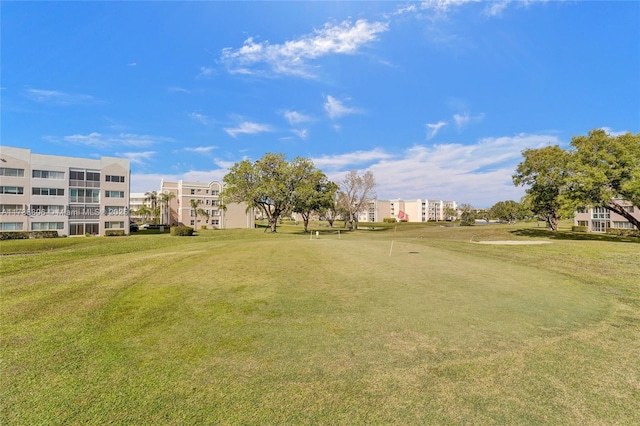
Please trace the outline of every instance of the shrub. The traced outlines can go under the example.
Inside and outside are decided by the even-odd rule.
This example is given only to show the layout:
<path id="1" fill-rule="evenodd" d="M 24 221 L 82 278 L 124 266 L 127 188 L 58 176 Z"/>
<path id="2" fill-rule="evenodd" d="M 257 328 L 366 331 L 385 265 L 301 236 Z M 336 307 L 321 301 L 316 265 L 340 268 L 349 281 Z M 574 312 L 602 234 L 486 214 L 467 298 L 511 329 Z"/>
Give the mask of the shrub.
<path id="1" fill-rule="evenodd" d="M 629 237 L 640 237 L 640 231 L 638 230 L 630 229 L 612 228 L 608 228 L 606 232 L 607 234 L 611 235 Z"/>
<path id="2" fill-rule="evenodd" d="M 110 230 L 105 230 L 105 236 L 125 236 L 125 231 L 123 230 L 118 230 L 108 229 Z"/>
<path id="3" fill-rule="evenodd" d="M 572 231 L 575 232 L 587 232 L 588 230 L 586 226 L 572 226 Z"/>
<path id="4" fill-rule="evenodd" d="M 192 236 L 194 231 L 195 230 L 191 227 L 185 226 L 174 226 L 176 227 L 171 227 L 170 232 L 171 236 Z"/>
<path id="5" fill-rule="evenodd" d="M 206 225 L 202 225 L 200 228 L 200 229 L 205 230 L 207 229 L 207 226 Z"/>
<path id="6" fill-rule="evenodd" d="M 383 223 L 395 223 L 396 221 L 396 219 L 394 218 L 383 218 Z"/>
<path id="7" fill-rule="evenodd" d="M 49 230 L 47 231 L 31 231 L 30 233 L 30 237 L 33 238 L 39 239 L 48 238 L 58 238 L 59 236 L 58 232 L 54 230 Z"/>
<path id="8" fill-rule="evenodd" d="M 0 232 L 0 240 L 4 240 L 23 239 L 28 239 L 29 237 L 29 232 L 25 231 L 6 231 L 4 232 Z"/>

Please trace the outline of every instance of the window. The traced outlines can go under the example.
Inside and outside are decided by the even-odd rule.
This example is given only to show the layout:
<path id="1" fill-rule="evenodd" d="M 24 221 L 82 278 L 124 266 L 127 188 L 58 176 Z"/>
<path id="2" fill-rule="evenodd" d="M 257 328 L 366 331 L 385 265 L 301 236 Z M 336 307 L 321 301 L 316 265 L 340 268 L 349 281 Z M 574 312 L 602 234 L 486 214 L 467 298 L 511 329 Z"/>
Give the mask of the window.
<path id="1" fill-rule="evenodd" d="M 593 208 L 592 217 L 594 219 L 607 219 L 611 216 L 609 212 L 606 208 L 602 207 L 595 207 Z"/>
<path id="2" fill-rule="evenodd" d="M 14 168 L 10 168 L 0 167 L 0 176 L 17 177 L 24 177 L 24 169 Z"/>
<path id="3" fill-rule="evenodd" d="M 32 222 L 31 225 L 31 230 L 56 230 L 63 229 L 64 227 L 64 223 L 62 222 Z"/>
<path id="4" fill-rule="evenodd" d="M 82 189 L 70 188 L 70 195 L 69 200 L 74 203 L 78 202 L 82 203 L 86 202 L 93 203 L 99 203 L 100 191 L 97 189 Z"/>
<path id="5" fill-rule="evenodd" d="M 0 231 L 19 231 L 23 230 L 23 223 L 21 222 L 6 222 L 4 223 L 0 223 Z"/>
<path id="6" fill-rule="evenodd" d="M 576 213 L 580 213 L 582 214 L 587 213 L 587 209 L 584 207 L 579 207 L 576 209 Z"/>
<path id="7" fill-rule="evenodd" d="M 123 229 L 124 227 L 124 222 L 122 221 L 112 221 L 110 222 L 105 222 L 105 229 Z"/>
<path id="8" fill-rule="evenodd" d="M 213 219 L 212 222 L 213 225 L 218 226 L 219 224 L 219 220 L 217 219 Z"/>
<path id="9" fill-rule="evenodd" d="M 581 226 L 588 227 L 588 221 L 578 220 L 580 221 L 577 221 L 578 226 Z"/>
<path id="10" fill-rule="evenodd" d="M 89 181 L 100 181 L 100 173 L 96 172 L 91 172 L 87 171 L 86 174 L 86 180 Z"/>
<path id="11" fill-rule="evenodd" d="M 54 196 L 64 196 L 64 189 L 60 188 L 34 188 L 36 187 L 32 188 L 32 195 Z"/>
<path id="12" fill-rule="evenodd" d="M 194 226 L 194 222 L 195 224 L 194 220 L 191 220 L 190 223 L 191 226 Z"/>
<path id="13" fill-rule="evenodd" d="M 195 193 L 195 189 L 191 189 L 190 192 L 191 195 L 194 195 Z"/>
<path id="14" fill-rule="evenodd" d="M 84 171 L 73 171 L 73 170 L 69 172 L 70 174 L 70 179 L 73 180 L 80 180 L 84 181 Z"/>
<path id="15" fill-rule="evenodd" d="M 37 170 L 33 170 L 32 173 L 32 177 L 35 178 L 56 179 L 64 179 L 65 175 L 64 172 L 55 171 Z"/>
<path id="16" fill-rule="evenodd" d="M 24 209 L 23 205 L 7 204 L 1 204 L 0 207 L 0 214 L 5 215 L 15 215 L 22 214 L 24 213 Z"/>
<path id="17" fill-rule="evenodd" d="M 621 221 L 614 221 L 613 224 L 613 228 L 630 229 L 635 229 L 635 228 L 631 222 Z"/>
<path id="18" fill-rule="evenodd" d="M 105 177 L 105 181 L 108 182 L 114 182 L 123 183 L 125 182 L 125 178 L 124 176 L 106 175 Z"/>
<path id="19" fill-rule="evenodd" d="M 634 206 L 624 206 L 623 209 L 629 213 L 634 213 Z"/>
<path id="20" fill-rule="evenodd" d="M 193 209 L 191 209 L 190 212 L 190 216 L 194 216 L 196 215 L 196 211 Z"/>
<path id="21" fill-rule="evenodd" d="M 0 194 L 15 195 L 22 195 L 24 190 L 24 188 L 23 187 L 11 186 L 0 186 Z"/>
<path id="22" fill-rule="evenodd" d="M 216 196 L 220 195 L 219 194 L 219 191 L 217 190 L 212 190 L 211 193 L 211 195 Z"/>
<path id="23" fill-rule="evenodd" d="M 110 198 L 124 198 L 124 191 L 105 191 L 105 197 Z"/>

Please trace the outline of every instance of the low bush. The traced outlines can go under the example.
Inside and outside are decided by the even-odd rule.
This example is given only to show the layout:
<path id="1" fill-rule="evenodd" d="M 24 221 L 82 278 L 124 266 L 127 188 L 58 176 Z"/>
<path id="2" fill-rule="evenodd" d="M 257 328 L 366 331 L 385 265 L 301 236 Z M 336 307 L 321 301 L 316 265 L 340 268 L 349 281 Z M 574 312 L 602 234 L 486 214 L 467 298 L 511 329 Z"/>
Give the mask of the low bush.
<path id="1" fill-rule="evenodd" d="M 586 226 L 572 226 L 572 228 L 571 228 L 573 232 L 587 232 L 588 230 Z"/>
<path id="2" fill-rule="evenodd" d="M 171 227 L 170 232 L 171 236 L 192 236 L 194 231 L 195 230 L 191 227 L 185 226 L 174 226 L 176 227 Z"/>
<path id="3" fill-rule="evenodd" d="M 611 235 L 627 237 L 640 237 L 640 231 L 638 230 L 630 229 L 612 228 L 608 228 L 606 232 L 607 234 Z"/>
<path id="4" fill-rule="evenodd" d="M 108 229 L 110 230 L 105 230 L 105 236 L 124 236 L 126 235 L 124 230 L 118 230 Z"/>
<path id="5" fill-rule="evenodd" d="M 29 232 L 25 231 L 7 231 L 3 232 L 0 232 L 0 240 L 5 240 L 24 239 L 29 239 Z"/>
<path id="6" fill-rule="evenodd" d="M 383 223 L 395 223 L 396 221 L 396 219 L 394 218 L 383 218 Z"/>
<path id="7" fill-rule="evenodd" d="M 58 232 L 54 230 L 49 230 L 47 231 L 31 231 L 30 233 L 30 237 L 33 238 L 39 239 L 44 238 L 58 238 L 59 236 Z"/>

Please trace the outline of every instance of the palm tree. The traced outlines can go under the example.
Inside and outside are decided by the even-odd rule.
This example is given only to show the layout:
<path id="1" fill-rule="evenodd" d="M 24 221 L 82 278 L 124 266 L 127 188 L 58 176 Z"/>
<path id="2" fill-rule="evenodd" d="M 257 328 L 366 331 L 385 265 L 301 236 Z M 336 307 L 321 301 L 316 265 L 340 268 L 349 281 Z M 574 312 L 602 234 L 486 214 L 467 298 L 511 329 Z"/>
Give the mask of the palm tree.
<path id="1" fill-rule="evenodd" d="M 197 230 L 198 224 L 198 215 L 205 216 L 208 220 L 209 216 L 209 215 L 207 211 L 203 209 L 198 207 L 202 202 L 201 200 L 197 200 L 191 199 L 190 202 L 191 207 L 194 213 L 195 219 L 194 224 L 194 230 Z"/>
<path id="2" fill-rule="evenodd" d="M 171 212 L 169 204 L 172 199 L 175 198 L 175 194 L 171 192 L 166 192 L 161 194 L 160 199 L 161 202 L 166 213 L 166 224 L 170 224 L 171 218 Z M 164 223 L 164 219 L 163 217 L 163 221 Z"/>
<path id="3" fill-rule="evenodd" d="M 158 208 L 158 196 L 157 191 L 150 191 L 145 193 L 145 202 L 149 202 L 150 204 L 150 208 L 153 216 L 156 223 L 159 222 L 159 214 L 160 212 Z"/>
<path id="4" fill-rule="evenodd" d="M 150 208 L 146 205 L 142 205 L 141 207 L 134 211 L 135 215 L 143 218 L 143 223 L 150 216 L 152 212 Z"/>

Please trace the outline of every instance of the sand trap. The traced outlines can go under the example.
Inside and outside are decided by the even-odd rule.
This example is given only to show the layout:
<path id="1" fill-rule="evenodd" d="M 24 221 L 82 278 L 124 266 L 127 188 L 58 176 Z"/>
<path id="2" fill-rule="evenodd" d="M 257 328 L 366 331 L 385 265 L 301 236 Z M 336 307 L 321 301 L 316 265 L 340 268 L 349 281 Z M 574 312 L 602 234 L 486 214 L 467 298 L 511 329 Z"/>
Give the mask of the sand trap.
<path id="1" fill-rule="evenodd" d="M 548 241 L 512 241 L 506 240 L 504 241 L 474 241 L 474 243 L 482 244 L 503 245 L 532 245 L 545 244 L 549 244 L 552 242 Z"/>

